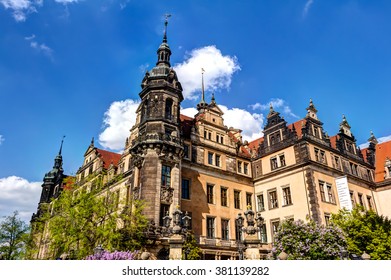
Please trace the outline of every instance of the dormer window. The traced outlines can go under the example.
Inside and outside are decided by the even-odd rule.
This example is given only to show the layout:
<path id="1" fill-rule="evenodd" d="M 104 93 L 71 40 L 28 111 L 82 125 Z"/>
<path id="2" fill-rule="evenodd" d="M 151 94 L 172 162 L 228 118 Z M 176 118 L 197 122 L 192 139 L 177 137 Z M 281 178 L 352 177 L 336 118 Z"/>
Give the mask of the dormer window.
<path id="1" fill-rule="evenodd" d="M 271 134 L 270 134 L 269 138 L 270 146 L 271 146 L 280 142 L 281 142 L 281 138 L 280 131 L 276 131 L 278 132 L 275 132 Z"/>

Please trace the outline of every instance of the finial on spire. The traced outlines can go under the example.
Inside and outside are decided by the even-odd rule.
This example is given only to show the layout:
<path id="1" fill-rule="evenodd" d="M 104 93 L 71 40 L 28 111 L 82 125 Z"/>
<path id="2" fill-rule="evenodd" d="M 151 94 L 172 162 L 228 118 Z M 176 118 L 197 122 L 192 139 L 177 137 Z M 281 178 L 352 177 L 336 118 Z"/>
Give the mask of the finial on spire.
<path id="1" fill-rule="evenodd" d="M 165 27 L 164 32 L 163 43 L 167 43 L 167 32 L 168 18 L 171 17 L 171 14 L 165 14 Z"/>
<path id="2" fill-rule="evenodd" d="M 202 81 L 202 98 L 201 102 L 204 103 L 205 103 L 204 87 L 204 74 L 205 70 L 202 68 L 201 67 Z"/>
<path id="3" fill-rule="evenodd" d="M 216 102 L 215 103 L 215 98 L 214 93 L 212 93 L 211 102 L 211 104 L 215 104 Z"/>
<path id="4" fill-rule="evenodd" d="M 65 134 L 62 138 L 61 145 L 60 146 L 59 155 L 63 154 L 62 153 L 62 148 L 65 136 Z"/>
<path id="5" fill-rule="evenodd" d="M 90 145 L 92 147 L 94 147 L 94 137 L 92 137 Z"/>

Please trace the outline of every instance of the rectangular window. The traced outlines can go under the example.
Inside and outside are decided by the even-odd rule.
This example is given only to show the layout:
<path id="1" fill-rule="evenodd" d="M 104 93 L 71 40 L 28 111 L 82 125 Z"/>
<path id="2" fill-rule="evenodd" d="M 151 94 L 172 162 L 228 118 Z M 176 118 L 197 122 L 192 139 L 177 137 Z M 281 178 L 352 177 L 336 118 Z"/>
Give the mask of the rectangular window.
<path id="1" fill-rule="evenodd" d="M 260 235 L 261 243 L 267 243 L 267 235 L 266 228 L 266 224 L 263 224 L 260 231 Z"/>
<path id="2" fill-rule="evenodd" d="M 248 163 L 244 163 L 244 174 L 249 174 L 248 170 L 249 164 Z"/>
<path id="3" fill-rule="evenodd" d="M 162 204 L 160 206 L 160 226 L 161 226 L 165 225 L 163 223 L 163 217 L 168 216 L 166 215 L 170 215 L 169 211 L 170 209 L 170 205 Z"/>
<path id="4" fill-rule="evenodd" d="M 215 237 L 215 218 L 213 217 L 207 217 L 206 221 L 207 223 L 207 238 L 212 239 L 216 238 Z"/>
<path id="5" fill-rule="evenodd" d="M 208 184 L 207 185 L 207 202 L 211 204 L 215 203 L 214 202 L 214 185 Z"/>
<path id="6" fill-rule="evenodd" d="M 328 196 L 329 201 L 327 202 L 334 203 L 335 203 L 334 194 L 332 190 L 332 186 L 329 184 L 325 185 L 327 186 L 327 190 Z"/>
<path id="7" fill-rule="evenodd" d="M 190 199 L 190 180 L 186 179 L 182 179 L 182 199 Z"/>
<path id="8" fill-rule="evenodd" d="M 242 173 L 242 161 L 238 161 L 237 166 L 238 169 L 238 173 Z"/>
<path id="9" fill-rule="evenodd" d="M 285 187 L 282 189 L 283 193 L 283 199 L 285 207 L 286 205 L 290 205 L 292 204 L 292 200 L 291 195 L 290 187 Z"/>
<path id="10" fill-rule="evenodd" d="M 334 156 L 334 164 L 335 168 L 340 170 L 341 168 L 340 160 L 338 156 Z"/>
<path id="11" fill-rule="evenodd" d="M 321 198 L 322 201 L 326 201 L 324 186 L 324 182 L 320 181 L 319 182 L 319 186 L 320 190 Z"/>
<path id="12" fill-rule="evenodd" d="M 270 134 L 269 139 L 270 143 L 270 147 L 271 146 L 280 142 L 281 140 L 281 138 L 280 131 L 277 131 L 277 132 Z"/>
<path id="13" fill-rule="evenodd" d="M 236 209 L 240 209 L 240 203 L 241 205 L 240 196 L 240 191 L 236 191 L 235 189 L 234 194 L 234 206 Z"/>
<path id="14" fill-rule="evenodd" d="M 271 226 L 272 238 L 274 242 L 274 237 L 276 233 L 277 233 L 279 228 L 280 222 L 279 220 L 273 220 L 275 221 L 271 221 Z"/>
<path id="15" fill-rule="evenodd" d="M 252 209 L 252 194 L 250 193 L 246 193 L 246 203 L 247 209 Z"/>
<path id="16" fill-rule="evenodd" d="M 272 190 L 268 192 L 269 202 L 269 209 L 279 208 L 278 207 L 277 191 L 276 190 Z"/>
<path id="17" fill-rule="evenodd" d="M 162 186 L 165 186 L 170 187 L 171 185 L 171 168 L 170 166 L 162 165 L 162 173 L 161 178 Z"/>
<path id="18" fill-rule="evenodd" d="M 324 215 L 326 227 L 327 226 L 331 225 L 330 224 L 330 219 L 331 217 L 329 213 L 325 213 Z"/>
<path id="19" fill-rule="evenodd" d="M 279 155 L 280 165 L 282 167 L 286 165 L 285 158 L 284 154 L 280 154 L 282 155 Z"/>
<path id="20" fill-rule="evenodd" d="M 360 193 L 358 193 L 358 200 L 360 205 L 363 206 L 364 206 L 363 195 Z"/>
<path id="21" fill-rule="evenodd" d="M 225 219 L 222 219 L 221 222 L 221 239 L 224 240 L 229 240 L 229 220 Z"/>
<path id="22" fill-rule="evenodd" d="M 354 192 L 352 191 L 350 191 L 350 197 L 353 208 L 356 204 L 354 196 Z"/>
<path id="23" fill-rule="evenodd" d="M 257 194 L 257 201 L 258 207 L 258 211 L 264 211 L 265 209 L 264 198 L 263 194 L 259 194 L 258 196 Z"/>
<path id="24" fill-rule="evenodd" d="M 278 168 L 277 158 L 275 157 L 274 157 L 270 159 L 271 165 L 271 169 L 273 170 L 277 168 Z"/>
<path id="25" fill-rule="evenodd" d="M 208 153 L 208 164 L 213 165 L 213 153 L 209 152 Z"/>
<path id="26" fill-rule="evenodd" d="M 373 207 L 372 200 L 371 196 L 367 196 L 367 200 L 369 209 L 372 210 L 373 210 Z"/>
<path id="27" fill-rule="evenodd" d="M 227 188 L 223 188 L 222 186 L 221 191 L 221 206 L 228 206 L 228 190 Z"/>
<path id="28" fill-rule="evenodd" d="M 189 150 L 189 145 L 185 144 L 184 145 L 184 158 L 186 159 L 190 159 Z"/>
<path id="29" fill-rule="evenodd" d="M 220 155 L 216 154 L 215 157 L 215 165 L 219 167 L 221 166 L 221 159 L 220 161 L 221 157 Z"/>
<path id="30" fill-rule="evenodd" d="M 318 162 L 322 163 L 326 163 L 326 160 L 325 151 L 321 150 L 317 149 L 319 148 L 314 148 L 315 156 L 315 160 Z"/>

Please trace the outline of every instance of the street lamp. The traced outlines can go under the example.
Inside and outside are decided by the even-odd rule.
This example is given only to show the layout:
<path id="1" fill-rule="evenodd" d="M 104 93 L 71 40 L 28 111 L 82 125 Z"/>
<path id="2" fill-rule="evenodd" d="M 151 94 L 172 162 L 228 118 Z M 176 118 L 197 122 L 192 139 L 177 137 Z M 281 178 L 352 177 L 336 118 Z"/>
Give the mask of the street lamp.
<path id="1" fill-rule="evenodd" d="M 172 234 L 179 234 L 186 233 L 188 228 L 189 228 L 190 224 L 191 217 L 189 216 L 187 210 L 183 216 L 183 211 L 179 210 L 179 205 L 175 210 L 172 214 L 173 218 L 170 217 L 168 211 L 166 215 L 166 216 L 163 217 L 163 225 L 162 229 L 163 234 L 171 235 Z M 171 228 L 171 221 L 173 221 L 173 225 Z"/>
<path id="2" fill-rule="evenodd" d="M 184 240 L 182 235 L 186 235 L 188 229 L 190 224 L 191 216 L 190 218 L 187 211 L 183 216 L 183 212 L 179 208 L 179 204 L 175 210 L 172 214 L 172 218 L 167 214 L 164 218 L 163 216 L 163 221 L 162 234 L 170 237 L 169 240 L 170 248 L 169 259 L 180 259 L 182 255 L 182 251 Z M 191 252 L 185 249 L 185 257 L 187 260 L 187 255 Z M 171 228 L 171 221 L 173 222 L 173 226 Z"/>
<path id="3" fill-rule="evenodd" d="M 244 259 L 244 251 L 246 248 L 246 244 L 248 247 L 245 253 L 252 257 L 249 258 L 254 259 L 259 259 L 259 250 L 258 248 L 260 241 L 257 237 L 254 236 L 256 233 L 261 231 L 263 224 L 264 220 L 259 211 L 255 217 L 255 211 L 252 210 L 250 205 L 248 205 L 247 210 L 244 214 L 245 218 L 244 218 L 240 212 L 235 220 L 235 223 L 237 227 L 238 234 L 240 235 L 241 232 L 246 232 L 247 236 L 243 244 L 240 237 L 238 244 L 239 261 Z M 247 227 L 244 226 L 244 221 L 246 218 Z"/>
<path id="4" fill-rule="evenodd" d="M 249 235 L 253 235 L 256 233 L 261 231 L 264 220 L 264 218 L 262 217 L 260 212 L 257 213 L 257 217 L 255 219 L 255 211 L 254 211 L 250 208 L 251 206 L 249 205 L 247 210 L 244 214 L 246 218 L 247 222 L 247 227 L 244 227 L 244 218 L 243 218 L 241 213 L 239 213 L 237 218 L 236 219 L 236 224 L 239 230 L 244 232 Z"/>

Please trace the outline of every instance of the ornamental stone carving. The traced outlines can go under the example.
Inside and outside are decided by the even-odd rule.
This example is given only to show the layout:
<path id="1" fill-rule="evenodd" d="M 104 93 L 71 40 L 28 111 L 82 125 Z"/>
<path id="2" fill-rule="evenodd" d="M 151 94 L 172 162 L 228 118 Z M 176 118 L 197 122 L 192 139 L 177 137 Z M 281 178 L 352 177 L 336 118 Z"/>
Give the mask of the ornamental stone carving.
<path id="1" fill-rule="evenodd" d="M 163 186 L 161 188 L 161 202 L 167 204 L 171 204 L 173 201 L 173 193 L 174 189 L 169 187 Z"/>

